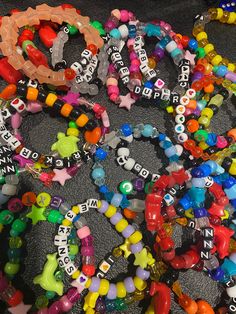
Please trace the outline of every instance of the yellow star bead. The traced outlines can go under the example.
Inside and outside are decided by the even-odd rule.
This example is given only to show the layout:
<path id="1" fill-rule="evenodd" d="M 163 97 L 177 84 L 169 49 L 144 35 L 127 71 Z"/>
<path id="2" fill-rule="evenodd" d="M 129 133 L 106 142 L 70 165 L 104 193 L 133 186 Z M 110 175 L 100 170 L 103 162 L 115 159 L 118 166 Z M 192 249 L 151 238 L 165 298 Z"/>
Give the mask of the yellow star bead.
<path id="1" fill-rule="evenodd" d="M 143 269 L 146 268 L 149 260 L 148 253 L 146 248 L 143 248 L 142 251 L 134 254 L 135 255 L 135 259 L 134 264 L 135 266 L 139 266 L 143 268 Z"/>
<path id="2" fill-rule="evenodd" d="M 229 217 L 229 212 L 226 210 L 224 210 L 225 215 L 220 217 L 222 221 L 223 220 L 230 218 Z"/>
<path id="3" fill-rule="evenodd" d="M 91 308 L 95 308 L 96 303 L 98 296 L 99 298 L 99 293 L 97 292 L 89 292 L 84 299 L 84 304 L 83 309 L 86 311 L 89 307 Z"/>
<path id="4" fill-rule="evenodd" d="M 130 243 L 127 238 L 124 243 L 125 244 L 123 244 L 120 246 L 119 247 L 124 253 L 124 257 L 127 258 L 130 256 L 131 252 L 129 249 L 130 247 Z"/>
<path id="5" fill-rule="evenodd" d="M 154 264 L 155 263 L 155 259 L 153 257 L 151 253 L 148 253 L 148 265 L 150 266 Z"/>

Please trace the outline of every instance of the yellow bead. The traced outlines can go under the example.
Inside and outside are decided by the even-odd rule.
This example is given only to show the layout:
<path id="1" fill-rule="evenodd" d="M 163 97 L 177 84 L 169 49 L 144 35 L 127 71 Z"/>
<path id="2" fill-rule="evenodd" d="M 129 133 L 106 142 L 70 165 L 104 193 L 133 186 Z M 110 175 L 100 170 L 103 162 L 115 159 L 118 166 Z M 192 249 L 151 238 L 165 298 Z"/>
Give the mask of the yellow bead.
<path id="1" fill-rule="evenodd" d="M 219 64 L 222 60 L 222 56 L 220 55 L 216 55 L 211 61 L 211 62 L 214 66 L 219 65 Z"/>
<path id="2" fill-rule="evenodd" d="M 89 307 L 88 308 L 85 313 L 86 314 L 96 314 L 95 310 L 93 308 Z"/>
<path id="3" fill-rule="evenodd" d="M 228 174 L 235 175 L 236 175 L 236 158 L 233 158 L 232 161 L 232 163 L 228 171 L 230 173 Z"/>
<path id="4" fill-rule="evenodd" d="M 43 192 L 39 194 L 36 199 L 36 203 L 41 207 L 46 207 L 50 204 L 51 198 L 50 194 L 46 193 L 47 192 Z"/>
<path id="5" fill-rule="evenodd" d="M 230 12 L 230 14 L 229 18 L 227 22 L 229 24 L 233 24 L 235 22 L 236 18 L 236 13 L 234 12 Z"/>
<path id="6" fill-rule="evenodd" d="M 233 63 L 229 63 L 228 66 L 228 70 L 232 72 L 236 71 L 235 70 L 235 65 Z"/>
<path id="7" fill-rule="evenodd" d="M 89 293 L 85 296 L 84 301 L 84 305 L 83 309 L 86 311 L 89 307 L 94 308 L 95 308 L 96 303 L 98 296 L 99 298 L 99 293 L 95 292 L 87 292 Z"/>
<path id="8" fill-rule="evenodd" d="M 119 282 L 116 284 L 117 292 L 117 297 L 120 298 L 124 298 L 126 296 L 127 292 L 125 286 L 123 282 Z"/>
<path id="9" fill-rule="evenodd" d="M 135 287 L 140 291 L 144 290 L 147 286 L 147 283 L 143 280 L 140 278 L 136 276 L 133 278 L 133 279 Z"/>
<path id="10" fill-rule="evenodd" d="M 52 107 L 55 102 L 57 99 L 58 98 L 57 95 L 53 94 L 54 93 L 49 93 L 45 101 L 45 103 L 47 106 Z"/>
<path id="11" fill-rule="evenodd" d="M 206 129 L 210 124 L 210 119 L 209 118 L 205 116 L 201 116 L 198 120 L 199 124 L 203 125 Z"/>
<path id="12" fill-rule="evenodd" d="M 142 233 L 139 231 L 135 231 L 128 239 L 131 244 L 135 244 L 141 241 L 142 239 Z"/>
<path id="13" fill-rule="evenodd" d="M 81 211 L 80 210 L 78 206 L 74 206 L 73 205 L 72 210 L 75 214 L 77 214 Z"/>
<path id="14" fill-rule="evenodd" d="M 154 69 L 155 68 L 157 64 L 155 60 L 154 59 L 150 57 L 149 59 L 148 57 L 148 66 L 152 69 Z"/>
<path id="15" fill-rule="evenodd" d="M 109 281 L 106 279 L 101 279 L 100 284 L 99 291 L 98 289 L 99 296 L 100 294 L 102 296 L 107 295 L 109 288 Z"/>
<path id="16" fill-rule="evenodd" d="M 128 221 L 125 219 L 121 219 L 115 226 L 115 228 L 118 232 L 122 232 L 128 225 Z"/>
<path id="17" fill-rule="evenodd" d="M 201 113 L 202 116 L 207 116 L 210 120 L 213 116 L 213 110 L 210 108 L 204 108 Z"/>
<path id="18" fill-rule="evenodd" d="M 80 271 L 78 270 L 76 271 L 72 274 L 72 279 L 77 279 L 79 277 L 80 273 Z"/>
<path id="19" fill-rule="evenodd" d="M 217 15 L 216 19 L 218 19 L 218 20 L 222 18 L 224 12 L 223 9 L 219 8 L 217 8 Z"/>
<path id="20" fill-rule="evenodd" d="M 166 110 L 168 113 L 173 113 L 174 111 L 174 110 L 173 106 L 168 106 L 167 105 Z"/>
<path id="21" fill-rule="evenodd" d="M 3 224 L 0 224 L 0 234 L 2 232 L 4 227 Z"/>
<path id="22" fill-rule="evenodd" d="M 71 224 L 71 222 L 69 220 L 65 219 L 62 221 L 63 226 L 70 226 Z"/>
<path id="23" fill-rule="evenodd" d="M 79 135 L 79 130 L 75 128 L 68 128 L 66 133 L 68 137 L 69 136 L 73 136 L 78 137 Z"/>
<path id="24" fill-rule="evenodd" d="M 99 210 L 99 208 L 100 208 L 102 203 L 101 200 L 98 200 L 98 204 L 97 202 L 98 206 L 97 204 Z"/>
<path id="25" fill-rule="evenodd" d="M 87 283 L 86 281 L 85 287 L 88 289 L 90 286 L 92 281 L 91 278 L 88 278 Z"/>
<path id="26" fill-rule="evenodd" d="M 185 216 L 188 218 L 194 218 L 194 216 L 192 212 L 192 208 L 190 209 L 185 211 Z"/>
<path id="27" fill-rule="evenodd" d="M 205 143 L 207 142 L 199 142 L 198 146 L 204 150 L 208 148 L 210 146 Z"/>
<path id="28" fill-rule="evenodd" d="M 215 49 L 213 44 L 209 44 L 211 43 L 207 44 L 204 48 L 205 53 L 207 54 Z"/>
<path id="29" fill-rule="evenodd" d="M 207 39 L 208 37 L 206 32 L 201 32 L 199 33 L 198 33 L 196 37 L 197 41 L 199 41 L 203 39 Z"/>
<path id="30" fill-rule="evenodd" d="M 115 214 L 117 210 L 116 207 L 112 206 L 114 205 L 109 205 L 109 206 L 106 212 L 105 211 L 105 216 L 108 218 L 110 218 Z"/>
<path id="31" fill-rule="evenodd" d="M 146 314 L 155 314 L 154 307 L 154 306 L 152 303 L 151 306 L 150 304 L 148 308 L 145 313 Z"/>

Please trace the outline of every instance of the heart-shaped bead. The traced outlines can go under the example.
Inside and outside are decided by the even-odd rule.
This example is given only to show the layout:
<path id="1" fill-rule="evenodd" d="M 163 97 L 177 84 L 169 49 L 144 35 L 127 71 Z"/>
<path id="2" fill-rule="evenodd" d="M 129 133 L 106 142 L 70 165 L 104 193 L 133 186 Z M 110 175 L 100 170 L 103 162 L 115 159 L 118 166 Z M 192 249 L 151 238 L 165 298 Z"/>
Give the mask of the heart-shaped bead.
<path id="1" fill-rule="evenodd" d="M 90 131 L 85 131 L 85 132 L 84 136 L 86 141 L 91 144 L 97 144 L 99 140 L 101 137 L 101 129 L 100 127 L 96 127 L 94 130 Z"/>

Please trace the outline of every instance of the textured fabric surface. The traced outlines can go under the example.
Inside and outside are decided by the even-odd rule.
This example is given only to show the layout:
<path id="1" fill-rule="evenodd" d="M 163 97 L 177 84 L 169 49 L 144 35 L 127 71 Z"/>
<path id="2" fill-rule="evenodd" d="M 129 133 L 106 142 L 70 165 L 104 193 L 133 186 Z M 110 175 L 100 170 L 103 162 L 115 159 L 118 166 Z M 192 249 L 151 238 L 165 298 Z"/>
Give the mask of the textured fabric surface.
<path id="1" fill-rule="evenodd" d="M 202 0 L 185 0 L 153 1 L 149 0 L 143 1 L 139 0 L 127 1 L 120 0 L 106 1 L 102 0 L 90 1 L 75 1 L 71 0 L 70 3 L 81 9 L 82 14 L 90 16 L 93 20 L 106 21 L 112 8 L 124 8 L 134 11 L 137 17 L 143 21 L 149 21 L 155 19 L 162 19 L 170 23 L 174 30 L 182 34 L 191 35 L 194 16 L 206 10 L 206 3 Z M 24 302 L 32 304 L 38 295 L 43 293 L 41 288 L 32 284 L 33 278 L 41 272 L 46 258 L 46 254 L 54 252 L 53 237 L 56 229 L 54 225 L 44 222 L 28 228 L 25 239 L 24 264 L 18 277 L 14 284 L 25 292 Z M 172 135 L 172 124 L 168 115 L 158 108 L 145 102 L 140 102 L 134 106 L 130 112 L 118 108 L 107 100 L 106 88 L 102 88 L 98 96 L 94 97 L 96 101 L 107 107 L 112 127 L 116 128 L 126 121 L 135 124 L 142 122 L 156 125 L 159 131 Z M 91 162 L 82 167 L 77 175 L 63 187 L 56 183 L 49 189 L 28 175 L 21 176 L 21 184 L 19 195 L 26 191 L 32 190 L 36 192 L 45 191 L 55 195 L 60 194 L 71 204 L 81 203 L 88 198 L 97 198 L 98 194 L 90 178 Z M 28 147 L 42 153 L 49 153 L 51 145 L 56 141 L 57 132 L 66 130 L 67 124 L 62 118 L 53 118 L 44 112 L 33 116 L 28 115 L 24 120 L 21 130 Z M 85 215 L 94 237 L 96 260 L 97 264 L 114 247 L 122 243 L 122 239 L 112 227 L 107 220 L 95 211 L 90 211 Z M 222 292 L 221 287 L 203 274 L 191 270 L 180 274 L 180 280 L 184 293 L 188 294 L 193 298 L 204 298 L 214 306 L 219 303 Z M 214 22 L 207 26 L 210 41 L 216 45 L 216 50 L 235 62 L 236 31 L 233 26 L 218 24 Z M 149 143 L 137 142 L 130 146 L 132 156 L 151 171 L 155 172 L 166 165 L 166 160 L 160 150 L 155 151 Z M 212 129 L 218 133 L 224 132 L 232 127 L 233 115 L 235 118 L 235 108 L 229 100 L 223 106 L 212 122 Z M 108 185 L 113 189 L 117 188 L 118 183 L 125 179 L 132 179 L 133 175 L 118 167 L 115 162 L 115 157 L 112 152 L 105 164 Z M 164 79 L 171 88 L 175 86 L 177 71 L 169 57 L 165 57 L 158 67 L 160 71 L 160 78 Z M 65 58 L 69 63 L 76 61 L 84 47 L 83 39 L 79 36 L 70 40 L 64 51 Z M 0 15 L 6 14 L 13 8 L 25 9 L 29 6 L 34 7 L 44 1 L 0 1 Z M 109 274 L 109 279 L 115 280 L 124 278 L 127 272 L 133 273 L 133 268 L 129 267 L 126 260 L 121 259 L 114 267 Z M 182 240 L 185 244 L 191 234 L 182 231 L 182 228 L 176 227 L 174 234 L 177 247 L 181 247 Z M 1 236 L 0 263 L 2 267 L 6 259 L 6 231 Z M 142 302 L 140 304 L 136 303 L 129 307 L 129 312 L 133 314 L 143 313 L 148 303 Z M 172 313 L 179 314 L 185 312 L 172 300 Z M 148 51 L 154 48 L 156 41 L 147 41 Z M 80 313 L 81 305 L 77 304 L 70 313 Z M 152 242 L 151 234 L 145 233 L 145 240 L 147 244 Z M 50 5 L 59 5 L 64 1 L 45 1 Z M 0 302 L 0 313 L 7 313 L 4 309 L 4 305 Z M 0 81 L 1 87 L 5 84 Z M 66 278 L 67 284 L 70 279 Z M 123 52 L 124 57 L 128 56 Z M 39 47 L 43 48 L 38 42 Z"/>

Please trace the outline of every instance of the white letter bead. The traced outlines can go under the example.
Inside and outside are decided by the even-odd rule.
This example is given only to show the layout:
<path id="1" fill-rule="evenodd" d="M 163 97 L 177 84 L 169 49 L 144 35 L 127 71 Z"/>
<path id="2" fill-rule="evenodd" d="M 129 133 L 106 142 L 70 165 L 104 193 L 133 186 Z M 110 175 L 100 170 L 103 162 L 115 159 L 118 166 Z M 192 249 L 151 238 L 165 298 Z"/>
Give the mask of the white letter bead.
<path id="1" fill-rule="evenodd" d="M 150 172 L 146 169 L 144 168 L 143 167 L 139 173 L 139 177 L 140 176 L 144 178 L 147 178 Z"/>
<path id="2" fill-rule="evenodd" d="M 11 149 L 14 150 L 21 145 L 21 143 L 18 139 L 13 136 L 12 137 L 9 141 L 8 143 Z"/>
<path id="3" fill-rule="evenodd" d="M 132 168 L 133 168 L 135 164 L 135 160 L 132 158 L 128 158 L 127 162 L 125 163 L 124 168 L 127 170 L 132 170 Z"/>
<path id="4" fill-rule="evenodd" d="M 148 80 L 150 80 L 156 77 L 156 75 L 157 75 L 155 70 L 153 69 L 149 69 L 145 74 L 145 78 Z"/>
<path id="5" fill-rule="evenodd" d="M 123 67 L 121 68 L 120 68 L 119 72 L 120 78 L 122 78 L 129 75 L 130 73 L 128 68 L 127 67 Z"/>
<path id="6" fill-rule="evenodd" d="M 58 263 L 59 266 L 64 268 L 65 267 L 69 264 L 71 263 L 71 261 L 69 257 L 70 256 L 63 256 L 57 259 Z"/>
<path id="7" fill-rule="evenodd" d="M 72 262 L 66 266 L 65 269 L 66 273 L 70 276 L 77 271 L 77 269 L 73 263 Z"/>
<path id="8" fill-rule="evenodd" d="M 70 210 L 66 213 L 65 218 L 66 219 L 72 222 L 76 216 L 76 212 L 75 214 L 72 210 Z"/>
<path id="9" fill-rule="evenodd" d="M 130 150 L 128 148 L 122 147 L 117 150 L 117 155 L 120 156 L 124 156 L 128 157 L 130 154 Z"/>
<path id="10" fill-rule="evenodd" d="M 82 73 L 83 70 L 82 65 L 78 62 L 74 62 L 71 66 L 70 68 L 72 69 L 78 74 Z"/>
<path id="11" fill-rule="evenodd" d="M 66 256 L 64 255 L 68 256 L 69 249 L 68 251 L 68 245 L 64 245 L 66 246 L 58 246 L 58 255 L 61 256 Z"/>
<path id="12" fill-rule="evenodd" d="M 28 159 L 32 152 L 32 151 L 24 147 L 20 152 L 20 155 L 25 158 Z"/>
<path id="13" fill-rule="evenodd" d="M 143 74 L 147 73 L 150 69 L 146 63 L 145 64 L 141 64 L 139 68 L 140 68 L 140 70 Z"/>
<path id="14" fill-rule="evenodd" d="M 93 208 L 97 209 L 98 207 L 98 200 L 96 199 L 88 199 L 87 202 L 89 208 Z"/>
<path id="15" fill-rule="evenodd" d="M 118 156 L 116 160 L 119 165 L 122 166 L 126 164 L 128 159 L 127 158 L 126 156 L 119 156 L 119 158 Z"/>
<path id="16" fill-rule="evenodd" d="M 61 236 L 66 236 L 66 237 L 70 235 L 71 229 L 71 227 L 62 225 L 60 225 L 58 229 L 58 235 Z"/>
<path id="17" fill-rule="evenodd" d="M 54 245 L 58 246 L 62 246 L 67 244 L 67 236 L 57 235 L 54 237 Z"/>
<path id="18" fill-rule="evenodd" d="M 93 55 L 91 51 L 87 49 L 83 50 L 83 52 L 81 53 L 81 57 L 84 58 L 85 58 L 89 61 L 92 59 Z"/>
<path id="19" fill-rule="evenodd" d="M 84 204 L 78 204 L 79 210 L 80 208 L 80 213 L 83 213 L 89 211 L 89 208 L 87 203 L 82 203 Z"/>
<path id="20" fill-rule="evenodd" d="M 122 60 L 122 58 L 119 52 L 115 52 L 111 55 L 111 59 L 112 63 L 116 63 L 118 61 Z"/>

